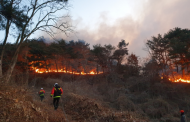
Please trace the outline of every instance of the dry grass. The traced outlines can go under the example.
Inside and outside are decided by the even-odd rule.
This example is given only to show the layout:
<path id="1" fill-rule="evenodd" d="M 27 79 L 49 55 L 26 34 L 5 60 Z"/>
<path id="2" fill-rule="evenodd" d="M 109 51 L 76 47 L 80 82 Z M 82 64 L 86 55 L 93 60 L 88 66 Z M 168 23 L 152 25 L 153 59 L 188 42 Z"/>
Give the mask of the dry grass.
<path id="1" fill-rule="evenodd" d="M 33 100 L 33 93 L 25 87 L 23 86 L 17 86 L 16 84 L 12 84 L 10 85 L 1 83 L 0 94 L 0 109 L 1 107 L 0 114 L 0 121 L 3 122 L 22 122 L 27 121 L 31 122 L 35 121 L 42 122 L 46 121 L 47 122 L 59 122 L 64 121 L 65 118 L 64 117 L 63 111 L 59 110 L 58 111 L 54 111 L 52 106 L 51 108 L 48 103 L 41 102 L 39 101 Z"/>
<path id="2" fill-rule="evenodd" d="M 74 78 L 74 80 L 69 79 L 71 76 L 67 76 L 56 78 L 50 78 L 36 77 L 31 80 L 28 87 L 22 86 L 18 86 L 14 84 L 10 85 L 1 83 L 2 87 L 0 87 L 0 105 L 1 109 L 0 118 L 2 118 L 2 121 L 12 121 L 10 120 L 20 121 L 18 120 L 27 121 L 25 120 L 32 121 L 36 120 L 43 121 L 62 121 L 66 120 L 64 112 L 63 107 L 65 108 L 66 116 L 69 121 L 76 122 L 102 122 L 107 121 L 112 122 L 133 122 L 134 120 L 137 122 L 149 121 L 154 122 L 177 122 L 180 117 L 179 109 L 184 109 L 188 119 L 190 116 L 189 111 L 190 105 L 189 100 L 190 102 L 190 86 L 183 84 L 177 84 L 163 83 L 159 82 L 158 77 L 150 79 L 139 77 L 131 77 L 127 79 L 123 79 L 115 74 L 105 76 L 91 76 L 93 77 L 85 76 L 78 76 Z M 54 111 L 53 108 L 52 101 L 50 97 L 50 93 L 54 83 L 58 83 L 63 89 L 64 93 L 60 102 L 60 105 L 57 111 Z M 42 86 L 46 92 L 44 101 L 40 103 L 40 99 L 37 93 Z"/>
<path id="3" fill-rule="evenodd" d="M 101 102 L 95 101 L 97 100 L 87 98 L 76 94 L 70 93 L 72 94 L 68 94 L 63 98 L 64 102 L 64 106 L 66 113 L 70 115 L 71 117 L 71 121 L 75 121 L 80 122 L 78 121 L 85 122 L 102 122 L 107 121 L 112 122 L 135 122 L 133 121 L 140 122 L 147 122 L 148 120 L 144 118 L 145 119 L 136 119 L 139 117 L 137 113 L 130 112 L 126 111 L 116 111 L 112 109 L 102 106 Z"/>
<path id="4" fill-rule="evenodd" d="M 128 111 L 124 111 L 112 109 L 107 103 L 103 101 L 106 97 L 104 96 L 108 94 L 111 96 L 110 90 L 104 94 L 100 95 L 98 88 L 102 85 L 104 86 L 108 84 L 99 84 L 89 85 L 89 83 L 83 80 L 76 82 L 62 82 L 62 80 L 56 79 L 52 79 L 48 78 L 43 81 L 40 77 L 32 80 L 35 81 L 35 86 L 33 83 L 30 87 L 25 86 L 17 85 L 12 82 L 12 84 L 5 84 L 1 83 L 0 94 L 0 109 L 1 107 L 0 114 L 0 121 L 5 122 L 5 121 L 10 122 L 14 121 L 15 122 L 27 121 L 31 122 L 35 121 L 40 122 L 62 122 L 67 120 L 71 122 L 94 122 L 101 121 L 128 122 L 132 122 L 136 119 L 136 122 L 145 122 L 148 120 L 145 118 L 137 119 L 141 117 L 136 113 Z M 59 84 L 64 90 L 64 94 L 61 99 L 59 108 L 56 112 L 53 107 L 52 100 L 49 95 L 52 87 L 55 82 Z M 44 100 L 41 102 L 39 97 L 37 93 L 39 91 L 40 87 L 44 88 L 46 92 Z M 67 113 L 65 115 L 63 110 Z"/>
<path id="5" fill-rule="evenodd" d="M 171 111 L 171 106 L 166 101 L 161 98 L 156 98 L 158 99 L 153 99 L 152 101 L 152 99 L 142 105 L 142 110 L 146 113 L 147 113 L 150 118 L 157 119 L 157 118 L 159 119 L 168 114 L 169 112 L 170 109 Z"/>

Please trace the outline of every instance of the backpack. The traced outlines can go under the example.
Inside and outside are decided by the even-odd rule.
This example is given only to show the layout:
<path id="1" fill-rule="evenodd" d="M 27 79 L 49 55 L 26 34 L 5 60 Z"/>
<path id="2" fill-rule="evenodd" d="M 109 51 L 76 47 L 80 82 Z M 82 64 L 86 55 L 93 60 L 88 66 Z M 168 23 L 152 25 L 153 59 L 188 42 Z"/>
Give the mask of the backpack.
<path id="1" fill-rule="evenodd" d="M 56 91 L 60 96 L 62 93 L 61 88 L 59 87 L 60 88 L 56 87 Z"/>
<path id="2" fill-rule="evenodd" d="M 42 96 L 44 96 L 44 92 L 42 91 L 40 91 L 39 95 Z"/>

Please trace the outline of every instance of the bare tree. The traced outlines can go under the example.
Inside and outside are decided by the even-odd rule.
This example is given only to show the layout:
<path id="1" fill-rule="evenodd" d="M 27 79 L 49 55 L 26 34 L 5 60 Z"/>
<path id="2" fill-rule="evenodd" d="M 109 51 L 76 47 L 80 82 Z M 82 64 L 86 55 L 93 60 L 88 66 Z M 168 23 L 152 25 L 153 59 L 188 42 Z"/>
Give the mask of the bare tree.
<path id="1" fill-rule="evenodd" d="M 27 0 L 22 0 L 20 3 L 20 7 L 24 7 L 25 11 L 25 15 L 26 14 L 28 18 L 26 19 L 21 31 L 19 33 L 20 35 L 16 51 L 15 52 L 5 76 L 5 82 L 8 82 L 10 79 L 11 75 L 16 63 L 18 55 L 18 53 L 23 42 L 28 39 L 31 35 L 38 31 L 43 31 L 50 35 L 50 36 L 54 38 L 54 34 L 55 36 L 57 30 L 65 34 L 72 31 L 71 26 L 67 21 L 63 21 L 64 19 L 68 17 L 68 15 L 66 16 L 59 16 L 57 13 L 64 10 L 68 10 L 68 7 L 67 0 L 31 0 L 25 1 Z"/>
<path id="2" fill-rule="evenodd" d="M 0 3 L 0 30 L 5 30 L 5 36 L 3 41 L 2 50 L 0 54 L 0 76 L 1 78 L 3 74 L 2 73 L 2 69 L 3 57 L 5 49 L 5 45 L 7 41 L 8 38 L 11 25 L 13 25 L 14 24 L 17 28 L 19 31 L 22 27 L 24 22 L 27 17 L 24 13 L 23 9 L 20 9 L 19 7 L 19 3 L 22 1 L 20 0 L 1 0 Z"/>

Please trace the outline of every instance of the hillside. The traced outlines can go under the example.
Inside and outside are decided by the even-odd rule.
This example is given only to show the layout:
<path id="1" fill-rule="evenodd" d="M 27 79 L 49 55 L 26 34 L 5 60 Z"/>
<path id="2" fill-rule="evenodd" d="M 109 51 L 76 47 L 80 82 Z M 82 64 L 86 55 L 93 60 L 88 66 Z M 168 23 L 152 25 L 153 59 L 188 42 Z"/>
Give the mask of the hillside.
<path id="1" fill-rule="evenodd" d="M 187 119 L 190 117 L 189 110 L 189 103 L 190 97 L 189 84 L 162 82 L 159 77 L 149 78 L 145 77 L 132 77 L 125 79 L 121 78 L 119 75 L 113 74 L 108 75 L 88 76 L 77 76 L 73 82 L 69 81 L 69 75 L 65 75 L 55 76 L 58 78 L 49 78 L 39 75 L 30 80 L 28 87 L 17 82 L 8 84 L 1 82 L 0 95 L 1 121 L 13 121 L 18 122 L 22 121 L 57 122 L 63 121 L 74 122 L 87 122 L 91 121 L 98 122 L 142 122 L 178 122 L 180 117 L 179 109 L 184 109 L 186 113 Z M 54 110 L 50 93 L 54 83 L 58 83 L 63 89 L 64 93 L 60 102 L 60 105 L 57 111 Z M 44 101 L 41 102 L 37 92 L 42 86 L 46 92 Z"/>
<path id="2" fill-rule="evenodd" d="M 85 80 L 76 82 L 63 82 L 59 79 L 53 79 L 47 78 L 42 81 L 43 78 L 38 77 L 36 80 L 36 86 L 31 86 L 33 85 L 27 87 L 18 83 L 13 83 L 5 84 L 1 82 L 0 95 L 1 121 L 3 122 L 5 121 L 10 122 L 15 121 L 13 122 L 28 121 L 34 121 L 45 122 L 43 121 L 53 122 L 68 121 L 77 122 L 81 121 L 82 122 L 87 121 L 85 122 L 94 121 L 127 121 L 129 122 L 135 120 L 141 122 L 145 121 L 147 119 L 143 119 L 138 115 L 134 112 L 117 110 L 109 106 L 108 101 L 101 100 L 105 98 L 97 98 L 99 97 L 103 97 L 97 94 L 92 95 L 94 91 L 87 92 L 86 90 L 90 90 L 92 85 L 86 84 Z M 52 86 L 57 81 L 63 88 L 64 94 L 60 102 L 60 105 L 57 111 L 54 110 L 51 97 L 49 97 Z M 41 102 L 37 93 L 41 86 L 46 90 L 45 100 Z M 31 84 L 35 81 L 32 81 L 28 84 Z"/>

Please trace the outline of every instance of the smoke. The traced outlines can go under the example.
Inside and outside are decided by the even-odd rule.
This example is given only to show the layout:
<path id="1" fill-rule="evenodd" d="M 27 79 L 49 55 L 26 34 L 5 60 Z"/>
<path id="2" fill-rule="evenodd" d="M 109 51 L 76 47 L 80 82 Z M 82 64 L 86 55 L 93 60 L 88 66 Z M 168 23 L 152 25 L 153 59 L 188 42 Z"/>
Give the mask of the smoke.
<path id="1" fill-rule="evenodd" d="M 185 28 L 190 28 L 190 18 L 189 14 L 190 10 L 190 1 L 188 0 L 150 0 L 142 4 L 142 10 L 137 13 L 137 19 L 135 19 L 131 16 L 127 16 L 117 19 L 113 22 L 111 22 L 111 17 L 109 17 L 109 12 L 104 12 L 100 13 L 99 19 L 94 28 L 90 27 L 83 22 L 82 17 L 72 21 L 73 24 L 76 25 L 75 32 L 67 37 L 63 34 L 64 35 L 58 35 L 57 38 L 64 38 L 67 40 L 79 40 L 77 39 L 83 40 L 90 44 L 90 48 L 95 44 L 111 44 L 116 46 L 121 39 L 123 39 L 127 42 L 129 42 L 128 48 L 130 53 L 135 53 L 137 56 L 144 57 L 148 55 L 148 53 L 142 49 L 145 48 L 145 44 L 146 40 L 151 39 L 152 36 L 156 36 L 159 34 L 163 34 L 176 27 Z"/>

